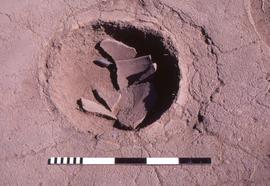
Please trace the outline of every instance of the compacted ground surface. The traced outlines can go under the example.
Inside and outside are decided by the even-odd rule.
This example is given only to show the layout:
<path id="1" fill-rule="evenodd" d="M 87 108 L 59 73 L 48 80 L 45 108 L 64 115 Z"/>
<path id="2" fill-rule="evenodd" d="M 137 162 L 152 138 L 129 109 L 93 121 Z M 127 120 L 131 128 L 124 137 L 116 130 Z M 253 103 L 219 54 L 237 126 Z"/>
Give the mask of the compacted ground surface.
<path id="1" fill-rule="evenodd" d="M 270 0 L 265 0 L 205 0 L 194 0 L 187 1 L 179 0 L 44 0 L 14 1 L 0 0 L 0 146 L 0 185 L 232 185 L 265 185 L 270 184 Z M 104 57 L 96 44 L 105 39 L 114 39 L 136 49 L 137 57 L 151 55 L 151 61 L 156 64 L 155 75 L 151 81 L 156 89 L 156 104 L 147 114 L 146 118 L 134 131 L 119 127 L 113 120 L 91 113 L 82 112 L 77 103 L 79 98 L 95 101 L 94 89 L 111 99 L 115 99 L 115 83 L 117 78 L 107 69 L 98 66 L 93 62 Z M 50 156 L 111 157 L 212 157 L 212 164 L 204 166 L 196 165 L 184 166 L 108 166 L 104 165 L 86 166 L 48 166 L 47 161 Z M 126 95 L 127 103 L 137 103 L 136 96 L 149 92 L 149 85 L 147 90 L 131 91 L 134 99 Z"/>

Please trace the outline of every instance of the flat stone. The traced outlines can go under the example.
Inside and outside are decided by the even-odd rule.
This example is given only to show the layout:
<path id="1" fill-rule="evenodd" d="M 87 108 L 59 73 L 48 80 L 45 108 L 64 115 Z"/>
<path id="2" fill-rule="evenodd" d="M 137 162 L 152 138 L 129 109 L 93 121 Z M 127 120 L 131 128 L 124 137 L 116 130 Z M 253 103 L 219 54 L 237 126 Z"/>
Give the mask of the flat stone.
<path id="1" fill-rule="evenodd" d="M 121 91 L 122 97 L 121 102 L 120 100 L 121 109 L 118 114 L 117 117 L 119 122 L 124 125 L 128 127 L 130 127 L 134 129 L 144 120 L 148 112 L 155 106 L 155 101 L 156 103 L 157 96 L 155 88 L 153 84 L 149 82 L 145 82 L 147 83 L 142 83 L 137 85 L 133 85 Z"/>
<path id="2" fill-rule="evenodd" d="M 84 98 L 80 98 L 79 103 L 79 105 L 84 111 L 96 114 L 103 116 L 108 117 L 112 119 L 117 119 L 115 115 L 111 113 L 111 112 L 101 105 L 99 104 Z"/>
<path id="3" fill-rule="evenodd" d="M 148 56 L 144 56 L 132 59 L 124 60 L 120 60 L 116 61 L 117 73 L 117 81 L 120 88 L 121 89 L 123 89 L 135 83 L 141 82 L 154 74 L 156 70 L 154 65 L 152 62 L 151 55 L 146 55 Z"/>
<path id="4" fill-rule="evenodd" d="M 134 58 L 137 54 L 137 52 L 135 48 L 131 47 L 128 46 L 123 43 L 113 39 L 105 39 L 100 42 L 100 47 L 109 55 L 116 61 L 117 60 L 122 60 Z"/>

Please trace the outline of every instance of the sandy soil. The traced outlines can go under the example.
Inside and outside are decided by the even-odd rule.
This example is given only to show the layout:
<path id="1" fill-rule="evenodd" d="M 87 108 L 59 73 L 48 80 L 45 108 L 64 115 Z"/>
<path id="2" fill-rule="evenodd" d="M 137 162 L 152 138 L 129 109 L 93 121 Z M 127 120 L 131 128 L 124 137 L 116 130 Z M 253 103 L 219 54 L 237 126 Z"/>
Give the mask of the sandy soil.
<path id="1" fill-rule="evenodd" d="M 270 31 L 270 0 L 224 0 L 220 1 L 212 0 L 203 1 L 197 0 L 184 1 L 176 0 L 52 0 L 20 1 L 0 0 L 0 96 L 1 100 L 0 109 L 0 185 L 227 185 L 266 185 L 270 183 Z M 92 85 L 108 91 L 113 91 L 109 72 L 105 72 L 93 64 L 93 60 L 100 56 L 94 46 L 100 39 L 117 37 L 127 42 L 125 35 L 130 32 L 135 33 L 133 40 L 142 42 L 129 41 L 144 55 L 152 54 L 158 62 L 158 69 L 162 69 L 157 84 L 162 95 L 173 94 L 172 100 L 164 96 L 163 101 L 167 103 L 166 108 L 159 110 L 160 114 L 146 126 L 137 131 L 127 131 L 113 127 L 113 122 L 90 114 L 86 115 L 78 110 L 75 99 L 83 97 L 94 100 L 91 90 Z M 209 166 L 47 166 L 47 159 L 52 156 L 140 157 L 171 156 L 211 156 L 213 164 Z M 100 23 L 113 26 L 106 30 L 103 26 L 97 27 Z M 146 32 L 145 43 L 142 39 L 145 35 L 141 34 Z M 165 44 L 160 48 L 154 48 L 160 44 Z M 178 70 L 181 78 L 177 79 Z M 161 58 L 163 54 L 170 57 Z"/>

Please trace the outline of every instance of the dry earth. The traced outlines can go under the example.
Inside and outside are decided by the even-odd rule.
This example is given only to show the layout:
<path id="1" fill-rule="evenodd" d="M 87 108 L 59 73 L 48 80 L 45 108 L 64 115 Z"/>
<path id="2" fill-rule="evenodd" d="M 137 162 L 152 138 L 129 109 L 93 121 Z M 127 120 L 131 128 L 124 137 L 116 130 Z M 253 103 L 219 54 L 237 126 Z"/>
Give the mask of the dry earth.
<path id="1" fill-rule="evenodd" d="M 270 0 L 264 0 L 191 0 L 187 1 L 179 0 L 25 0 L 18 1 L 0 0 L 0 96 L 1 100 L 0 109 L 0 185 L 181 185 L 266 185 L 270 183 L 270 30 Z M 160 46 L 159 51 L 168 51 L 169 59 L 165 58 L 158 65 L 158 69 L 165 69 L 158 81 L 166 94 L 170 87 L 178 87 L 173 99 L 163 98 L 171 104 L 147 126 L 137 131 L 127 131 L 115 128 L 112 121 L 92 115 L 86 115 L 77 109 L 75 100 L 82 96 L 93 100 L 90 89 L 92 85 L 109 91 L 113 89 L 109 74 L 100 75 L 102 69 L 93 65 L 93 60 L 100 56 L 94 47 L 96 42 L 103 38 L 118 37 L 124 41 L 129 34 L 142 44 L 131 42 L 144 52 L 157 52 L 155 46 Z M 212 166 L 47 166 L 47 159 L 52 156 L 107 156 L 117 157 L 212 156 Z M 180 82 L 175 76 L 180 69 Z"/>

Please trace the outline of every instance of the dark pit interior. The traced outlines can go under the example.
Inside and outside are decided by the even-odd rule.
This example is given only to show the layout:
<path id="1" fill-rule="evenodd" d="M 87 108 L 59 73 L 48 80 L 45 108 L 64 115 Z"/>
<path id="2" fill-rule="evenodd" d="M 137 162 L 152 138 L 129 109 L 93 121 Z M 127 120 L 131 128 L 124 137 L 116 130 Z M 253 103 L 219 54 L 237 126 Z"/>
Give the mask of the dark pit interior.
<path id="1" fill-rule="evenodd" d="M 153 60 L 153 61 L 157 63 L 157 71 L 155 74 L 155 78 L 154 82 L 157 90 L 158 96 L 158 100 L 156 104 L 154 109 L 149 111 L 146 117 L 143 121 L 137 128 L 138 129 L 145 127 L 151 124 L 160 118 L 163 113 L 172 105 L 178 93 L 179 89 L 179 82 L 181 78 L 180 70 L 178 64 L 178 60 L 176 56 L 177 52 L 170 39 L 163 38 L 162 34 L 154 30 L 143 27 L 139 28 L 129 24 L 112 22 L 98 22 L 93 24 L 92 28 L 97 31 L 102 30 L 111 37 L 128 45 L 135 48 L 139 54 L 136 56 L 151 55 Z M 129 130 L 117 122 L 116 122 L 114 126 L 121 129 Z M 112 77 L 112 81 L 114 81 L 115 77 Z"/>

